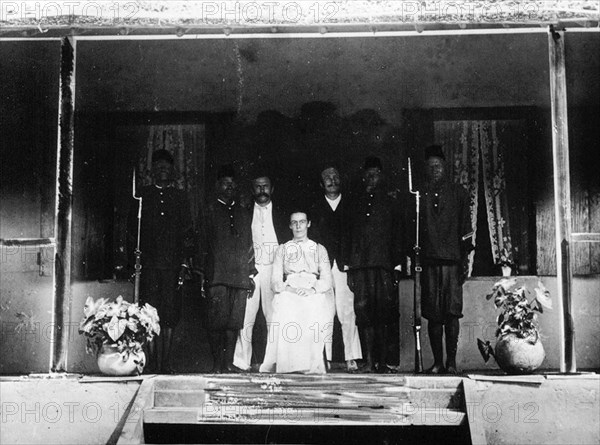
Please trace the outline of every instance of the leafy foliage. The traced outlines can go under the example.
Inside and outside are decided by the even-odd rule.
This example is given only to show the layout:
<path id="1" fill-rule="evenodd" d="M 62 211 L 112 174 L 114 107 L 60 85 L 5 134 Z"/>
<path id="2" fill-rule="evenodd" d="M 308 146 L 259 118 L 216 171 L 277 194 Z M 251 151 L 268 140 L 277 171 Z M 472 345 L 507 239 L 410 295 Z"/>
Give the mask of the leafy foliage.
<path id="1" fill-rule="evenodd" d="M 490 357 L 490 356 L 494 356 L 494 352 L 493 347 L 492 347 L 490 342 L 488 341 L 485 342 L 480 339 L 477 339 L 478 348 L 485 362 L 487 363 Z"/>
<path id="2" fill-rule="evenodd" d="M 95 301 L 89 296 L 84 307 L 84 316 L 80 324 L 79 333 L 87 336 L 87 344 L 86 349 L 88 353 L 98 354 L 103 345 L 117 345 L 118 350 L 126 359 L 131 352 L 140 353 L 145 343 L 152 340 L 154 336 L 160 334 L 159 318 L 156 309 L 147 303 L 142 308 L 136 303 L 129 303 L 120 296 L 112 302 L 104 297 Z"/>
<path id="3" fill-rule="evenodd" d="M 540 280 L 533 293 L 524 286 L 517 286 L 517 278 L 505 278 L 494 284 L 490 293 L 485 296 L 487 300 L 493 300 L 496 308 L 502 310 L 497 319 L 496 339 L 499 339 L 508 334 L 513 334 L 520 338 L 535 343 L 539 337 L 538 326 L 538 313 L 543 313 L 544 308 L 553 308 L 549 293 Z M 494 356 L 494 352 L 490 342 L 477 339 L 479 351 L 487 364 L 490 356 Z"/>
<path id="4" fill-rule="evenodd" d="M 517 282 L 515 278 L 503 279 L 493 285 L 492 292 L 485 297 L 489 300 L 493 299 L 496 308 L 503 310 L 497 318 L 498 327 L 496 331 L 496 337 L 499 338 L 506 334 L 511 333 L 516 335 L 520 338 L 528 338 L 534 336 L 537 340 L 538 332 L 538 326 L 537 313 L 543 313 L 543 307 L 551 308 L 552 306 L 548 291 L 540 281 L 534 295 L 524 286 L 516 287 Z"/>

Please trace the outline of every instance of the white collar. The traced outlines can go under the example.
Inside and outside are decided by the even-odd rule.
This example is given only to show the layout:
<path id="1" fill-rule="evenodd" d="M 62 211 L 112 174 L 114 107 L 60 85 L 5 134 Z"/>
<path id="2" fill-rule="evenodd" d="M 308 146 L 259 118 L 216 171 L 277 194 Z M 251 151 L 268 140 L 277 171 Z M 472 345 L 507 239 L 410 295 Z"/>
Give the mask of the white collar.
<path id="1" fill-rule="evenodd" d="M 326 194 L 325 197 L 329 203 L 338 203 L 341 199 L 342 195 L 341 193 L 334 199 L 330 199 Z"/>
<path id="2" fill-rule="evenodd" d="M 310 238 L 306 237 L 308 238 L 306 238 L 302 240 L 297 240 L 293 239 L 289 241 L 297 244 L 301 244 L 304 245 L 313 242 Z"/>
<path id="3" fill-rule="evenodd" d="M 228 204 L 222 200 L 218 198 L 218 202 L 219 202 L 226 206 L 231 207 L 235 205 L 235 200 L 230 204 Z"/>
<path id="4" fill-rule="evenodd" d="M 255 201 L 254 205 L 255 210 L 256 209 L 260 209 L 271 210 L 273 202 L 271 200 L 267 205 L 263 206 L 261 206 L 257 203 Z"/>

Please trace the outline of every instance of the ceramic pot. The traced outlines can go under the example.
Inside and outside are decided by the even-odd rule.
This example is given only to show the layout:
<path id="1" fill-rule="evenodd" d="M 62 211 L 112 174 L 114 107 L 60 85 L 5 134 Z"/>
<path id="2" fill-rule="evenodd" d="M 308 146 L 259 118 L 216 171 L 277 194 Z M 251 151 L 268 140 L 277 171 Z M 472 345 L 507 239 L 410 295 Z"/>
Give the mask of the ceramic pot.
<path id="1" fill-rule="evenodd" d="M 501 369 L 510 374 L 526 374 L 531 373 L 540 367 L 545 357 L 545 352 L 542 344 L 537 334 L 526 338 L 521 338 L 511 333 L 503 336 L 497 341 L 495 348 L 495 359 Z"/>
<path id="2" fill-rule="evenodd" d="M 124 354 L 119 352 L 116 345 L 103 345 L 102 349 L 99 352 L 97 358 L 98 367 L 103 374 L 117 376 L 138 375 L 142 373 L 146 362 L 145 352 Z"/>

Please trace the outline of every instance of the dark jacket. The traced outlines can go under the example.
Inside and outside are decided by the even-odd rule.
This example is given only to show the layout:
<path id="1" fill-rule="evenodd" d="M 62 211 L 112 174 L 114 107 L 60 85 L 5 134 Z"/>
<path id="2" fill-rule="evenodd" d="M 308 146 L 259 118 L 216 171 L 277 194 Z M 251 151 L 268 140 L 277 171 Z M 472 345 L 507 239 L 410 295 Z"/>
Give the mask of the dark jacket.
<path id="1" fill-rule="evenodd" d="M 309 231 L 310 238 L 322 245 L 326 248 L 331 264 L 336 261 L 339 270 L 343 270 L 344 262 L 346 259 L 344 249 L 347 243 L 349 222 L 348 206 L 349 200 L 343 194 L 337 208 L 334 212 L 324 195 L 314 203 L 310 210 L 311 224 Z"/>
<path id="2" fill-rule="evenodd" d="M 185 192 L 174 187 L 168 187 L 160 188 L 153 185 L 140 188 L 139 194 L 142 198 L 142 213 L 140 235 L 141 262 L 144 268 L 171 269 L 178 269 L 186 258 L 193 255 L 194 245 L 191 216 L 187 197 Z M 134 201 L 130 211 L 128 227 L 128 233 L 130 252 L 134 252 L 137 241 L 137 223 L 138 201 Z"/>
<path id="3" fill-rule="evenodd" d="M 440 260 L 455 262 L 463 261 L 465 256 L 472 247 L 472 231 L 470 205 L 470 200 L 467 192 L 462 186 L 449 182 L 445 182 L 435 189 L 428 183 L 423 190 L 421 210 L 422 252 L 423 262 L 433 262 Z"/>
<path id="4" fill-rule="evenodd" d="M 251 231 L 251 221 L 248 211 L 236 203 L 230 206 L 216 200 L 207 206 L 204 217 L 200 216 L 198 220 L 198 228 L 201 259 L 201 267 L 210 285 L 222 285 L 239 288 L 250 289 L 249 276 L 256 274 L 254 259 L 254 252 Z"/>
<path id="5" fill-rule="evenodd" d="M 289 227 L 289 213 L 286 209 L 282 207 L 277 205 L 273 202 L 272 212 L 273 222 L 274 227 L 278 242 L 279 245 L 283 244 L 288 241 L 292 239 L 292 233 Z M 249 211 L 250 222 L 252 222 L 254 211 L 254 200 L 251 205 L 247 209 L 248 213 Z"/>
<path id="6" fill-rule="evenodd" d="M 405 255 L 404 242 L 404 226 L 397 200 L 389 196 L 384 191 L 376 191 L 371 194 L 364 192 L 351 202 L 349 208 L 349 236 L 347 252 L 348 252 L 347 265 L 352 269 L 375 268 L 373 267 L 383 268 L 391 271 L 397 265 L 402 264 Z"/>

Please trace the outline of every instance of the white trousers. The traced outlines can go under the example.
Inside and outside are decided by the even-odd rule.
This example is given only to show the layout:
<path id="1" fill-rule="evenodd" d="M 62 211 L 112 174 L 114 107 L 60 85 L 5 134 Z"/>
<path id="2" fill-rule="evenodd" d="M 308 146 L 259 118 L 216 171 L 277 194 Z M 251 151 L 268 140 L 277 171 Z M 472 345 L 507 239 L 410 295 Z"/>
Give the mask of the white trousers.
<path id="1" fill-rule="evenodd" d="M 340 322 L 342 331 L 342 336 L 344 345 L 345 361 L 362 359 L 362 353 L 359 334 L 356 324 L 356 318 L 354 310 L 354 295 L 348 286 L 347 281 L 347 273 L 339 270 L 335 260 L 332 269 L 334 291 L 335 311 Z M 328 360 L 332 360 L 332 344 L 331 339 L 333 335 L 333 322 L 325 337 L 330 340 L 325 342 L 326 355 Z"/>
<path id="2" fill-rule="evenodd" d="M 262 302 L 262 309 L 268 326 L 272 319 L 273 313 L 273 302 L 274 294 L 271 288 L 272 265 L 256 265 L 258 272 L 254 279 L 256 286 L 252 298 L 247 300 L 243 327 L 239 332 L 235 350 L 233 364 L 237 367 L 244 370 L 248 370 L 251 366 L 252 350 L 252 342 L 253 330 L 256 318 L 259 308 Z"/>

